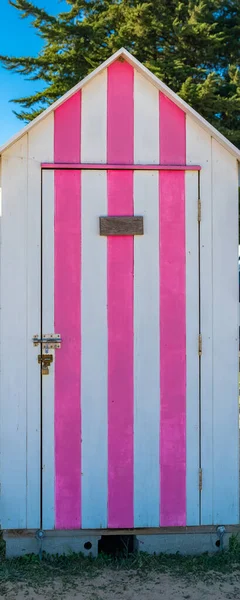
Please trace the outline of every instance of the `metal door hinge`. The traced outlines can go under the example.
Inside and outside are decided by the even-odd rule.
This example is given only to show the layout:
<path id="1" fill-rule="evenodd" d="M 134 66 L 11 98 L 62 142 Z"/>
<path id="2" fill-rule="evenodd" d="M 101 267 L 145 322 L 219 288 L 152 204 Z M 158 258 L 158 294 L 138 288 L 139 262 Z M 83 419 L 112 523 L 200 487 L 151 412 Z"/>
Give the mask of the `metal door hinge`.
<path id="1" fill-rule="evenodd" d="M 198 354 L 200 358 L 202 355 L 202 336 L 203 335 L 199 334 L 198 339 Z"/>
<path id="2" fill-rule="evenodd" d="M 199 197 L 198 202 L 198 220 L 199 224 L 201 222 L 202 214 L 201 200 Z"/>
<path id="3" fill-rule="evenodd" d="M 203 468 L 199 468 L 199 491 L 202 491 L 203 478 L 202 469 Z"/>

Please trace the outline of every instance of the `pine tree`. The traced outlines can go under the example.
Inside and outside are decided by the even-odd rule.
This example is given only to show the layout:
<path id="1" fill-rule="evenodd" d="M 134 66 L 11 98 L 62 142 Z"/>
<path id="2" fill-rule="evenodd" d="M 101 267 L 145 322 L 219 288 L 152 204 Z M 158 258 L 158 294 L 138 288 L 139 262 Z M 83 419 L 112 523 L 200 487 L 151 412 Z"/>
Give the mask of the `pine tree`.
<path id="1" fill-rule="evenodd" d="M 7 69 L 19 72 L 35 81 L 42 80 L 46 85 L 44 90 L 28 97 L 13 100 L 24 108 L 17 114 L 20 119 L 28 122 L 73 86 L 121 46 L 125 47 L 185 100 L 206 118 L 234 143 L 240 147 L 240 0 L 66 0 L 70 9 L 54 17 L 29 0 L 9 0 L 10 4 L 17 10 L 22 18 L 30 18 L 35 29 L 44 41 L 43 49 L 37 57 L 17 57 L 0 56 L 0 60 Z"/>

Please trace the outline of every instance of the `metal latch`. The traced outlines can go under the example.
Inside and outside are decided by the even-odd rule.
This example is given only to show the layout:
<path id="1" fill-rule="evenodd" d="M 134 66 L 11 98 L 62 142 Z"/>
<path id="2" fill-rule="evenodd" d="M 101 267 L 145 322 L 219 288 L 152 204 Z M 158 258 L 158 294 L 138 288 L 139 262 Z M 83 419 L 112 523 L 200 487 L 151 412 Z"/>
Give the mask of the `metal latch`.
<path id="1" fill-rule="evenodd" d="M 49 354 L 40 354 L 42 355 L 38 355 L 38 363 L 41 364 L 41 371 L 42 375 L 48 375 L 49 373 L 49 367 L 53 361 L 53 355 Z"/>
<path id="2" fill-rule="evenodd" d="M 53 354 L 49 354 L 49 349 L 57 349 L 61 348 L 61 334 L 44 334 L 41 338 L 37 335 L 33 336 L 33 343 L 36 348 L 39 344 L 41 347 L 42 353 L 38 355 L 38 362 L 41 366 L 41 371 L 42 375 L 48 375 L 50 366 L 53 361 Z"/>
<path id="3" fill-rule="evenodd" d="M 42 351 L 48 353 L 49 348 L 50 349 L 56 349 L 61 348 L 61 344 L 62 340 L 60 334 L 54 334 L 43 334 L 42 338 L 37 335 L 33 335 L 33 342 L 34 346 L 39 346 L 37 345 L 42 344 Z"/>

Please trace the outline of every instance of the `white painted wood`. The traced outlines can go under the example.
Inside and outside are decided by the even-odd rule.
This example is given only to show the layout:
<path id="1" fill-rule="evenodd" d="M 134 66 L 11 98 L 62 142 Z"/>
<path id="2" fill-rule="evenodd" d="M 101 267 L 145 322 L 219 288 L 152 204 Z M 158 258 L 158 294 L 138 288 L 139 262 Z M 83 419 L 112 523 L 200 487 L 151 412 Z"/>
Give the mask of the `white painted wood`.
<path id="1" fill-rule="evenodd" d="M 2 216 L 2 160 L 0 156 L 0 216 Z M 1 222 L 0 224 L 0 229 L 1 227 Z"/>
<path id="2" fill-rule="evenodd" d="M 52 162 L 54 159 L 54 117 L 53 113 L 47 117 L 40 123 L 35 126 L 31 132 L 28 137 L 29 141 L 29 161 L 35 161 L 36 163 L 35 168 L 37 168 L 38 178 L 38 182 L 40 182 L 40 178 L 41 170 L 39 171 L 42 162 Z M 29 177 L 32 176 L 30 172 Z"/>
<path id="3" fill-rule="evenodd" d="M 106 163 L 107 157 L 107 152 L 106 148 L 107 142 L 107 68 L 102 73 L 98 75 L 82 89 L 82 108 L 81 131 L 81 161 L 87 163 Z"/>
<path id="4" fill-rule="evenodd" d="M 1 275 L 1 263 L 2 241 L 2 161 L 2 157 L 0 157 L 0 316 L 1 314 L 1 305 L 2 301 L 1 296 L 1 286 L 2 288 L 1 280 L 2 282 Z M 1 349 L 2 338 L 1 331 L 1 315 L 0 318 L 0 392 L 1 390 L 1 358 L 2 354 Z M 0 480 L 1 478 L 1 468 L 2 470 L 1 463 L 2 446 L 1 433 L 1 423 L 0 426 Z M 2 505 L 2 494 L 0 494 L 0 526 L 2 518 L 1 516 L 3 512 Z M 1 421 L 1 412 L 2 408 L 1 395 L 0 397 L 0 423 Z"/>
<path id="5" fill-rule="evenodd" d="M 199 314 L 199 280 L 198 257 L 198 222 L 197 218 L 198 196 L 198 174 L 195 172 L 186 172 L 185 179 L 185 190 L 186 240 L 186 365 L 187 369 L 186 376 L 186 439 L 187 461 L 186 467 L 187 525 L 199 525 L 199 491 L 198 480 L 199 458 L 199 367 L 198 350 Z"/>
<path id="6" fill-rule="evenodd" d="M 213 520 L 214 524 L 223 523 L 230 523 L 234 524 L 239 522 L 239 433 L 238 422 L 239 418 L 238 397 L 238 268 L 237 264 L 238 254 L 238 181 L 237 162 L 216 140 L 212 140 L 212 182 L 213 204 Z"/>
<path id="7" fill-rule="evenodd" d="M 55 333 L 54 322 L 54 171 L 44 171 L 42 175 L 42 249 L 43 262 L 42 265 L 42 327 L 44 333 Z M 55 479 L 54 450 L 54 402 L 55 360 L 53 360 L 48 376 L 42 377 L 42 421 L 43 425 L 42 434 L 42 483 L 43 487 L 42 504 L 43 521 L 42 524 L 43 529 L 49 530 L 54 529 L 55 517 L 54 487 Z M 53 354 L 58 351 L 50 350 Z"/>
<path id="8" fill-rule="evenodd" d="M 48 108 L 9 140 L 9 141 L 0 147 L 0 155 L 11 145 L 19 139 L 40 121 L 44 119 L 47 115 L 53 111 L 65 101 L 91 81 L 95 76 L 99 74 L 116 60 L 121 57 L 128 61 L 133 67 L 146 77 L 148 81 L 154 85 L 158 90 L 162 92 L 188 115 L 199 125 L 217 140 L 228 151 L 240 161 L 240 150 L 236 147 L 191 107 L 175 93 L 165 84 L 152 73 L 149 70 L 124 48 L 121 48 L 105 61 L 96 69 L 82 80 Z"/>
<path id="9" fill-rule="evenodd" d="M 41 442 L 40 419 L 40 369 L 37 359 L 40 349 L 32 345 L 32 335 L 40 334 L 41 288 L 41 163 L 44 155 L 47 160 L 53 160 L 53 112 L 46 119 L 38 124 L 28 133 L 28 201 L 27 242 L 28 246 L 27 257 L 27 268 L 28 272 L 27 287 L 27 299 L 28 303 L 27 316 L 28 339 L 27 350 L 27 528 L 31 529 L 40 527 L 40 448 Z"/>
<path id="10" fill-rule="evenodd" d="M 26 449 L 26 400 L 27 392 L 26 388 L 27 372 L 27 272 L 26 267 L 27 241 L 27 137 L 26 135 L 2 156 L 2 197 L 3 207 L 1 221 L 1 327 L 1 373 L 0 390 L 1 414 L 0 425 L 1 459 L 1 527 L 9 529 L 20 529 L 26 527 L 26 497 L 27 481 L 26 464 L 27 458 Z"/>
<path id="11" fill-rule="evenodd" d="M 134 72 L 134 162 L 137 164 L 159 164 L 159 93 L 155 86 L 151 84 L 148 80 L 135 69 Z"/>
<path id="12" fill-rule="evenodd" d="M 81 403 L 82 419 L 82 528 L 107 528 L 107 438 L 108 434 L 107 423 L 107 367 L 108 359 L 107 312 L 107 238 L 99 236 L 99 215 L 107 215 L 107 174 L 103 171 L 95 171 L 91 172 L 83 171 L 82 176 L 82 311 L 81 315 L 82 341 Z"/>
<path id="13" fill-rule="evenodd" d="M 160 379 L 159 369 L 160 361 L 159 290 L 159 177 L 157 172 L 138 172 L 134 173 L 134 214 L 144 215 L 144 236 L 134 236 L 134 527 L 159 527 L 160 509 L 160 468 L 159 464 L 160 430 Z"/>
<path id="14" fill-rule="evenodd" d="M 194 122 L 191 117 L 187 117 L 186 125 L 187 151 L 187 164 L 194 164 L 195 160 L 202 166 L 200 177 L 200 186 L 202 210 L 201 230 L 200 263 L 200 274 L 201 296 L 200 302 L 201 320 L 201 330 L 203 342 L 203 352 L 201 360 L 201 421 L 200 425 L 201 433 L 201 466 L 203 470 L 203 489 L 201 495 L 201 524 L 207 525 L 213 523 L 213 490 L 212 486 L 213 476 L 213 443 L 212 430 L 213 426 L 212 413 L 213 392 L 212 385 L 212 366 L 213 340 L 212 336 L 213 300 L 212 243 L 212 191 L 211 180 L 212 176 L 211 165 L 211 136 Z"/>
<path id="15" fill-rule="evenodd" d="M 159 370 L 160 358 L 159 291 L 159 174 L 154 172 L 143 172 L 139 171 L 134 173 L 134 214 L 144 215 L 144 236 L 134 236 L 134 243 L 134 527 L 140 527 L 144 526 L 149 527 L 159 526 L 160 504 L 160 468 L 159 464 L 160 426 L 160 375 Z M 159 164 L 159 90 L 135 68 L 134 73 L 134 163 L 139 164 Z"/>

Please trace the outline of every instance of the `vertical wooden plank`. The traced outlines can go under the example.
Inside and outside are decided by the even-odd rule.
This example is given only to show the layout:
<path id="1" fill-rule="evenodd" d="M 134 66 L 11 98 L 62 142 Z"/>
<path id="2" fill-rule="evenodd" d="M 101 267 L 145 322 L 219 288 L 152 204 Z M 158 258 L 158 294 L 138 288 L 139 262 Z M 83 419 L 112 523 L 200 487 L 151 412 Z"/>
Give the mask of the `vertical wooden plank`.
<path id="1" fill-rule="evenodd" d="M 109 528 L 133 527 L 133 522 L 133 267 L 133 257 L 134 253 L 133 236 L 126 237 L 122 236 L 114 237 L 109 236 L 107 241 L 108 253 L 107 276 L 108 304 L 108 524 Z M 108 171 L 108 215 L 118 214 L 129 215 L 133 214 L 133 172 L 126 172 Z"/>
<path id="2" fill-rule="evenodd" d="M 27 394 L 26 384 L 27 378 L 27 318 L 27 269 L 26 265 L 27 247 L 27 134 L 3 154 L 2 161 L 2 200 L 3 204 L 2 219 L 1 272 L 1 388 L 0 398 L 1 404 L 0 434 L 1 444 L 1 494 L 2 498 L 1 509 L 1 527 L 8 529 L 14 528 L 19 529 L 26 528 L 27 524 L 26 513 L 26 500 L 27 478 L 26 468 L 27 456 L 26 400 Z"/>
<path id="3" fill-rule="evenodd" d="M 67 100 L 54 111 L 54 161 L 57 162 L 76 163 L 80 162 L 81 156 L 81 113 L 82 93 L 81 90 L 76 93 Z"/>
<path id="4" fill-rule="evenodd" d="M 54 501 L 55 479 L 54 450 L 54 409 L 55 387 L 55 353 L 62 350 L 52 350 L 54 360 L 50 368 L 48 377 L 42 377 L 42 394 L 43 398 L 42 411 L 42 420 L 43 424 L 42 437 L 42 480 L 43 486 L 42 509 L 42 523 L 43 529 L 49 530 L 54 529 L 55 518 Z M 42 328 L 44 333 L 51 333 L 55 331 L 54 328 L 54 171 L 43 171 L 42 178 L 42 287 Z"/>
<path id="5" fill-rule="evenodd" d="M 55 436 L 55 527 L 62 529 L 73 529 L 81 527 L 81 263 L 81 171 L 55 171 L 54 242 L 54 318 L 55 332 L 61 334 L 63 341 L 61 351 L 56 355 L 55 364 L 55 410 L 54 414 Z M 79 162 L 81 154 L 81 90 L 55 110 L 54 127 L 54 160 Z"/>
<path id="6" fill-rule="evenodd" d="M 159 92 L 150 82 L 137 71 L 135 69 L 134 74 L 134 164 L 159 164 Z"/>
<path id="7" fill-rule="evenodd" d="M 81 159 L 83 163 L 106 163 L 107 143 L 107 68 L 102 73 L 94 78 L 90 83 L 83 87 L 82 92 L 82 128 L 81 133 L 82 137 L 81 146 Z"/>
<path id="8" fill-rule="evenodd" d="M 116 164 L 133 164 L 134 147 L 134 70 L 128 62 L 124 61 L 116 61 L 108 67 L 107 114 L 107 159 L 109 163 Z"/>
<path id="9" fill-rule="evenodd" d="M 186 525 L 186 255 L 185 190 L 185 173 L 179 171 L 173 172 L 160 172 L 159 198 L 160 206 L 160 248 L 159 252 L 160 270 L 160 383 L 161 394 L 160 435 L 160 524 L 163 526 Z M 162 164 L 185 164 L 186 142 L 185 113 L 160 92 L 159 96 L 160 114 L 160 159 Z"/>
<path id="10" fill-rule="evenodd" d="M 41 257 L 41 164 L 42 160 L 53 161 L 53 113 L 49 116 L 34 127 L 28 134 L 28 205 L 27 236 L 27 267 L 28 271 L 27 288 L 27 300 L 28 304 L 27 315 L 28 324 L 27 367 L 27 528 L 31 529 L 40 527 L 40 464 L 41 460 L 40 453 L 41 438 L 40 425 L 40 368 L 37 361 L 37 356 L 40 351 L 39 347 L 34 347 L 32 343 L 32 336 L 41 332 L 40 316 L 41 304 L 41 267 L 40 263 Z M 48 431 L 49 423 L 47 418 L 44 423 Z M 43 480 L 46 472 L 43 469 Z"/>
<path id="11" fill-rule="evenodd" d="M 223 523 L 230 523 L 234 524 L 239 522 L 239 456 L 238 361 L 238 270 L 237 266 L 238 248 L 238 179 L 237 162 L 219 143 L 212 139 L 212 183 L 213 205 L 213 373 L 213 520 L 214 524 Z"/>
<path id="12" fill-rule="evenodd" d="M 203 487 L 201 495 L 201 524 L 206 525 L 213 523 L 213 439 L 212 433 L 213 425 L 212 405 L 213 399 L 212 379 L 213 351 L 212 325 L 213 297 L 212 232 L 212 197 L 211 174 L 211 136 L 193 121 L 191 117 L 187 116 L 186 126 L 187 144 L 187 164 L 200 164 L 202 168 L 200 175 L 200 185 L 202 216 L 200 228 L 200 283 L 201 291 L 200 300 L 201 322 L 201 330 L 203 341 L 203 353 L 201 359 L 201 421 L 200 425 L 201 447 L 201 456 L 198 461 L 196 453 L 191 457 L 195 462 L 195 469 L 198 470 L 200 458 L 203 471 Z M 191 480 L 189 475 L 189 485 Z"/>
<path id="13" fill-rule="evenodd" d="M 185 174 L 181 172 L 162 172 L 160 176 L 160 250 L 159 254 L 160 264 L 160 388 L 161 392 L 160 439 L 160 522 L 161 526 L 184 526 L 186 522 L 186 283 L 185 228 Z"/>
<path id="14" fill-rule="evenodd" d="M 167 165 L 180 165 L 186 163 L 186 116 L 183 110 L 182 110 L 172 101 L 161 92 L 159 96 L 160 124 L 160 163 Z"/>
<path id="15" fill-rule="evenodd" d="M 199 458 L 199 368 L 198 345 L 199 321 L 199 276 L 198 253 L 198 177 L 196 172 L 187 172 L 185 176 L 186 178 L 186 207 L 185 211 L 186 225 L 186 498 L 187 506 L 186 525 L 199 525 L 199 489 L 198 480 Z"/>
<path id="16" fill-rule="evenodd" d="M 109 236 L 107 246 L 108 257 L 107 272 L 108 298 L 108 526 L 114 528 L 133 526 L 133 256 L 134 252 L 133 237 L 124 238 L 124 236 L 113 237 Z M 134 70 L 127 62 L 116 61 L 108 69 L 107 158 L 110 163 L 132 163 L 134 150 L 133 126 L 134 120 L 133 83 Z M 131 216 L 133 212 L 133 172 L 108 171 L 108 216 L 120 215 Z"/>
<path id="17" fill-rule="evenodd" d="M 159 349 L 159 210 L 158 189 L 159 177 L 157 172 L 135 172 L 134 181 L 134 214 L 144 215 L 144 235 L 134 237 L 134 527 L 159 527 L 159 504 L 160 500 L 159 469 L 160 399 Z"/>
<path id="18" fill-rule="evenodd" d="M 0 217 L 1 215 L 0 222 L 0 251 L 2 251 L 2 157 L 0 157 Z M 2 338 L 1 331 L 1 317 L 0 320 L 0 380 L 1 378 L 1 342 Z M 0 428 L 0 472 L 1 470 L 1 460 L 2 450 L 1 429 L 1 425 Z M 0 515 L 2 515 L 3 513 L 2 505 L 3 503 L 2 494 L 0 494 Z M 0 307 L 2 307 L 1 290 L 1 284 L 0 287 Z M 2 282 L 1 275 L 1 257 L 0 260 L 0 282 Z M 0 399 L 0 412 L 2 409 L 1 396 Z M 2 517 L 0 516 L 0 526 L 2 522 Z M 1 382 L 0 384 L 0 391 L 1 389 Z"/>
<path id="19" fill-rule="evenodd" d="M 82 528 L 98 528 L 107 527 L 107 495 L 108 463 L 107 447 L 108 431 L 107 390 L 108 348 L 107 323 L 107 240 L 99 237 L 99 216 L 107 214 L 107 171 L 82 171 L 82 219 L 81 223 L 82 235 L 82 298 L 81 302 L 82 310 L 81 320 L 82 326 L 81 404 L 82 416 Z M 82 97 L 81 158 L 83 162 L 97 163 L 106 163 L 107 145 L 107 70 L 105 70 L 82 89 Z"/>
<path id="20" fill-rule="evenodd" d="M 59 529 L 78 529 L 81 525 L 81 172 L 76 170 L 68 171 L 55 171 L 54 245 L 54 314 L 55 332 L 61 334 L 63 342 L 61 350 L 56 354 L 55 361 L 55 527 Z"/>
<path id="21" fill-rule="evenodd" d="M 96 171 L 90 172 L 84 171 L 82 175 L 82 321 L 82 374 L 81 378 L 82 418 L 82 528 L 107 528 L 107 522 L 107 425 L 108 421 L 107 408 L 107 363 L 108 359 L 107 328 L 107 239 L 100 237 L 98 215 L 107 213 L 107 174 L 103 171 Z"/>
<path id="22" fill-rule="evenodd" d="M 134 215 L 144 215 L 144 235 L 140 238 L 134 238 L 134 527 L 159 527 L 160 485 L 159 451 L 160 421 L 160 377 L 159 366 L 160 362 L 159 331 L 159 198 L 159 176 L 157 172 L 138 172 L 134 172 Z M 134 74 L 134 162 L 141 164 L 159 164 L 159 91 L 135 69 Z"/>

